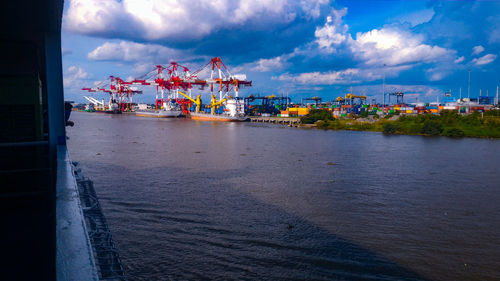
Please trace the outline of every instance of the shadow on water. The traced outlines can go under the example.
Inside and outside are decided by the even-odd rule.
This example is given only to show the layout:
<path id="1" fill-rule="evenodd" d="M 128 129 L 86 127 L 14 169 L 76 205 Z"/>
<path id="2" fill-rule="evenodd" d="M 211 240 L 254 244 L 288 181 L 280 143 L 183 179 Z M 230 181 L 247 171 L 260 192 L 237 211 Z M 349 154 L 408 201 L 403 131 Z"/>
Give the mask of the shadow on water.
<path id="1" fill-rule="evenodd" d="M 426 279 L 385 257 L 315 225 L 301 217 L 276 206 L 265 203 L 238 189 L 225 180 L 242 171 L 196 172 L 192 170 L 165 167 L 137 170 L 127 169 L 121 166 L 98 163 L 81 163 L 82 168 L 95 182 L 95 186 L 131 280 L 225 280 L 229 279 L 248 280 L 424 280 Z M 121 175 L 118 181 L 116 175 Z"/>

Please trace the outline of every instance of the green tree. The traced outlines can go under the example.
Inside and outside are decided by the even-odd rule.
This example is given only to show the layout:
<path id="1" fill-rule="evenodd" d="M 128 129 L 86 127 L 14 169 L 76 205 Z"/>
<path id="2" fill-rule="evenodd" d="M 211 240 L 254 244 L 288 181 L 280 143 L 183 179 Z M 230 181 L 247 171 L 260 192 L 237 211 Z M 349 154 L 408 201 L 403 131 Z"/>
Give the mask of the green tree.
<path id="1" fill-rule="evenodd" d="M 449 128 L 445 130 L 444 130 L 443 134 L 444 136 L 453 137 L 464 137 L 465 135 L 464 131 L 458 128 Z"/>
<path id="2" fill-rule="evenodd" d="M 421 133 L 427 135 L 436 136 L 441 134 L 443 130 L 442 126 L 438 121 L 434 120 L 428 120 L 426 121 L 425 121 L 422 128 Z"/>
<path id="3" fill-rule="evenodd" d="M 397 132 L 398 128 L 397 124 L 396 124 L 393 122 L 388 122 L 383 125 L 383 133 L 386 134 L 395 134 Z"/>

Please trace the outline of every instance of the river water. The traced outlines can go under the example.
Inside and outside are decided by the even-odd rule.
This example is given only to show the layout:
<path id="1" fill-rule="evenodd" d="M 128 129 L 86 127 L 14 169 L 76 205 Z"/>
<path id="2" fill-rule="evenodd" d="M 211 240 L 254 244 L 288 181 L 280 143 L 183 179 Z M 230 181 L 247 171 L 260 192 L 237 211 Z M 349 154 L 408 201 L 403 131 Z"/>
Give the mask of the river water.
<path id="1" fill-rule="evenodd" d="M 130 279 L 135 280 L 456 280 L 500 280 L 500 141 L 483 139 L 459 139 L 412 136 L 386 136 L 380 133 L 364 132 L 308 130 L 268 124 L 199 122 L 182 119 L 153 119 L 124 114 L 120 116 L 74 112 L 72 116 L 75 126 L 67 129 L 70 153 L 86 176 L 93 180 L 101 204 Z"/>

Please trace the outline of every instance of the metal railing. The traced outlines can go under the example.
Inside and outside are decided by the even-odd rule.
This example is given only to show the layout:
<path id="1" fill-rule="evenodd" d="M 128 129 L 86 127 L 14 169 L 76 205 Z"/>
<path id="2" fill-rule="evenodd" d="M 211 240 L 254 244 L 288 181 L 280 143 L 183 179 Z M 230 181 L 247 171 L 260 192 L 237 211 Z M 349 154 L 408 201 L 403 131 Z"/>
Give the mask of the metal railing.
<path id="1" fill-rule="evenodd" d="M 100 280 L 127 280 L 125 273 L 124 267 L 122 263 L 117 249 L 107 224 L 106 219 L 101 209 L 92 181 L 82 175 L 81 171 L 74 169 L 78 187 L 79 195 L 87 228 L 88 235 L 93 249 L 95 262 Z"/>

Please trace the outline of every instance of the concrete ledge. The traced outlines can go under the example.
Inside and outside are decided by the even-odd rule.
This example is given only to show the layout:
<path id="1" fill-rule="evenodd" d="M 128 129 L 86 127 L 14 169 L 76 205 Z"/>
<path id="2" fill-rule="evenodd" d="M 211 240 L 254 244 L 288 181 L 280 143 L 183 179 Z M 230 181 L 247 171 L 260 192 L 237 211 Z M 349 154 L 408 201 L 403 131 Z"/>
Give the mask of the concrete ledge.
<path id="1" fill-rule="evenodd" d="M 75 179 L 71 162 L 66 146 L 62 145 L 57 146 L 57 172 L 56 195 L 56 254 L 56 273 L 58 281 L 99 280 L 97 270 L 91 245 L 87 232 L 83 213 L 79 197 L 77 184 Z"/>

